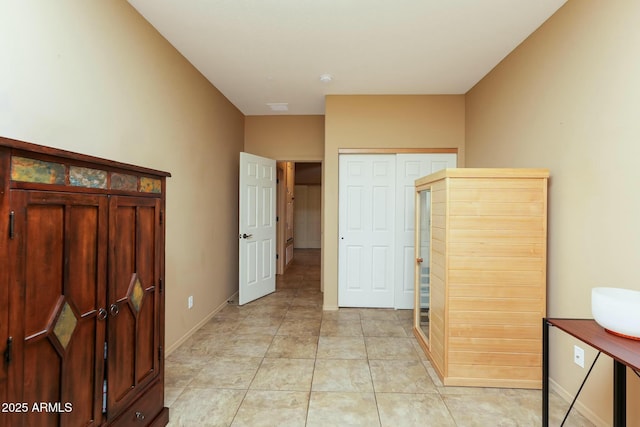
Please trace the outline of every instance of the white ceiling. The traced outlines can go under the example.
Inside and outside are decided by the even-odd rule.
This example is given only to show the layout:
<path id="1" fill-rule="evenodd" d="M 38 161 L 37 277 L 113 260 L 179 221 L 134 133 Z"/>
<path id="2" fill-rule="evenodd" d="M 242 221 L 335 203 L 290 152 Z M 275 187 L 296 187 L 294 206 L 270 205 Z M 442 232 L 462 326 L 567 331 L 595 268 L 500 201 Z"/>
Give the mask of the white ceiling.
<path id="1" fill-rule="evenodd" d="M 330 94 L 464 94 L 559 8 L 565 0 L 128 0 L 148 21 L 245 115 L 292 114 L 324 114 L 324 96 Z M 289 111 L 275 113 L 265 104 L 287 102 Z M 322 83 L 319 78 L 322 73 L 330 73 L 334 79 L 329 83 Z"/>

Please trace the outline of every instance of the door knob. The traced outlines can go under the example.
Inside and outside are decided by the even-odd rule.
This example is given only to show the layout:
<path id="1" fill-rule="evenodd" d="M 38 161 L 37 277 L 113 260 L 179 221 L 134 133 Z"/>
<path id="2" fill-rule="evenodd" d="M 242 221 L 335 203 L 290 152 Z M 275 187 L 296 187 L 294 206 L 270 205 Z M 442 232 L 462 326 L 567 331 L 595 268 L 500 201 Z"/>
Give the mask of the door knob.
<path id="1" fill-rule="evenodd" d="M 252 234 L 242 234 L 242 238 L 247 239 L 252 237 Z"/>
<path id="2" fill-rule="evenodd" d="M 108 314 L 106 309 L 104 308 L 100 308 L 98 312 L 98 317 L 97 315 L 98 320 L 104 320 L 106 319 Z"/>
<path id="3" fill-rule="evenodd" d="M 419 257 L 421 258 L 416 258 L 417 263 L 422 263 L 424 261 L 423 258 Z"/>
<path id="4" fill-rule="evenodd" d="M 110 307 L 110 312 L 113 317 L 117 316 L 119 313 L 119 308 L 117 304 L 112 304 Z"/>

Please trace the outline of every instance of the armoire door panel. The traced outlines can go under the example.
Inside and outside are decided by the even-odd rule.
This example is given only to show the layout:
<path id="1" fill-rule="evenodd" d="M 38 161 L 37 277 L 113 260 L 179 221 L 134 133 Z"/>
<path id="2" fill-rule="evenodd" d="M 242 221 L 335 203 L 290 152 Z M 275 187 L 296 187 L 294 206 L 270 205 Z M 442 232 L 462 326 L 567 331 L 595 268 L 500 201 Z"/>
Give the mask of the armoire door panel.
<path id="1" fill-rule="evenodd" d="M 110 225 L 109 304 L 110 308 L 108 338 L 108 394 L 107 411 L 110 418 L 119 412 L 138 394 L 138 390 L 144 387 L 159 374 L 159 302 L 158 285 L 161 265 L 158 261 L 161 248 L 160 208 L 161 204 L 159 199 L 112 196 L 109 209 Z"/>
<path id="2" fill-rule="evenodd" d="M 15 420 L 17 425 L 57 426 L 62 425 L 94 425 L 102 420 L 102 381 L 104 374 L 104 362 L 101 353 L 104 341 L 105 323 L 97 319 L 98 311 L 105 306 L 106 275 L 107 199 L 102 196 L 11 190 L 11 209 L 15 214 L 14 239 L 10 241 L 10 253 L 17 261 L 10 278 L 12 285 L 10 300 L 11 319 L 18 325 L 17 319 L 25 319 L 21 326 L 11 327 L 17 337 L 14 350 L 24 356 L 12 362 L 10 369 L 10 388 L 20 400 L 31 405 L 41 402 L 58 404 L 60 410 L 30 410 Z"/>

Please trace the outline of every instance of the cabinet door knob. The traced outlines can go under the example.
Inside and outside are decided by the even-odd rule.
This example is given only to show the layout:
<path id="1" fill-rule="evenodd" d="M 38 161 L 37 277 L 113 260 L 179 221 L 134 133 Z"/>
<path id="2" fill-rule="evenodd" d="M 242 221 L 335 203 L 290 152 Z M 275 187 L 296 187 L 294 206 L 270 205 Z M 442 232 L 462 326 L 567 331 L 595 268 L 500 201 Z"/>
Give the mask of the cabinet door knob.
<path id="1" fill-rule="evenodd" d="M 137 411 L 135 414 L 136 419 L 141 421 L 145 419 L 145 416 L 143 412 Z"/>
<path id="2" fill-rule="evenodd" d="M 98 320 L 102 320 L 101 321 L 106 319 L 108 314 L 107 310 L 104 308 L 100 308 L 97 316 Z"/>
<path id="3" fill-rule="evenodd" d="M 113 317 L 117 316 L 119 313 L 119 306 L 116 304 L 112 304 L 110 307 L 110 312 Z"/>

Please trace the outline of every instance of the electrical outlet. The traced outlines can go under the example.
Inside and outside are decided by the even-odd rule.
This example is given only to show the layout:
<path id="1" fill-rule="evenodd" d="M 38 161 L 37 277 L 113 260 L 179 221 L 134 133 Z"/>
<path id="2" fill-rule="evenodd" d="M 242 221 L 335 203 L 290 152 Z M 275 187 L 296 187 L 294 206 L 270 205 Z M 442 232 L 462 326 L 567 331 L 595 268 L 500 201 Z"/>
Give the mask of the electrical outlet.
<path id="1" fill-rule="evenodd" d="M 192 295 L 188 297 L 188 309 L 189 309 L 193 308 L 194 302 L 193 297 Z"/>
<path id="2" fill-rule="evenodd" d="M 574 363 L 581 367 L 582 368 L 584 368 L 584 349 L 576 345 L 574 345 Z"/>

